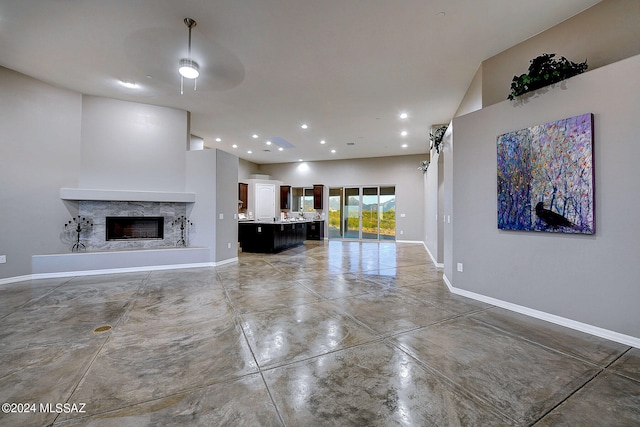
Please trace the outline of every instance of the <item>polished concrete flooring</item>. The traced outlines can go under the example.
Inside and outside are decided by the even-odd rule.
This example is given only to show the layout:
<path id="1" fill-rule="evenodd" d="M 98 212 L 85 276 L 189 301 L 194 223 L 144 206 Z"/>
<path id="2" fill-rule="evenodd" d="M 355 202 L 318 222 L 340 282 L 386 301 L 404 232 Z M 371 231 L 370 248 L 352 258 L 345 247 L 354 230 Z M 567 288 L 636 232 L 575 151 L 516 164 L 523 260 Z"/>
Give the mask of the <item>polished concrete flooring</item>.
<path id="1" fill-rule="evenodd" d="M 0 286 L 0 402 L 30 403 L 30 413 L 0 413 L 1 426 L 187 426 L 325 426 L 491 426 L 520 425 L 551 426 L 640 426 L 640 350 L 526 317 L 449 293 L 421 244 L 330 242 L 311 243 L 274 255 L 240 254 L 238 262 L 220 267 L 117 274 L 29 281 Z M 112 326 L 108 331 L 94 332 L 100 326 Z"/>

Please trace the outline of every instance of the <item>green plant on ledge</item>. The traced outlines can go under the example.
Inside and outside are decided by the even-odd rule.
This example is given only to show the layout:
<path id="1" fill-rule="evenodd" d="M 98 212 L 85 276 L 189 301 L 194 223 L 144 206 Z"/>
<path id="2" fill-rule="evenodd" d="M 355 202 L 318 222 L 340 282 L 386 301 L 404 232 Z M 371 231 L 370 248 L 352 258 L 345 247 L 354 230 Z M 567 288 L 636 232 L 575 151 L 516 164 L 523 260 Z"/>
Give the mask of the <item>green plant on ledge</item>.
<path id="1" fill-rule="evenodd" d="M 530 61 L 528 73 L 513 77 L 511 85 L 511 91 L 508 97 L 509 100 L 513 100 L 518 96 L 561 81 L 582 73 L 586 71 L 588 67 L 586 59 L 583 63 L 577 63 L 570 61 L 566 58 L 562 56 L 559 60 L 553 59 L 556 54 L 547 54 L 545 53 Z"/>
<path id="2" fill-rule="evenodd" d="M 445 133 L 449 125 L 442 125 L 429 134 L 430 144 L 430 148 L 433 149 L 435 148 L 438 154 L 442 145 L 442 141 Z"/>

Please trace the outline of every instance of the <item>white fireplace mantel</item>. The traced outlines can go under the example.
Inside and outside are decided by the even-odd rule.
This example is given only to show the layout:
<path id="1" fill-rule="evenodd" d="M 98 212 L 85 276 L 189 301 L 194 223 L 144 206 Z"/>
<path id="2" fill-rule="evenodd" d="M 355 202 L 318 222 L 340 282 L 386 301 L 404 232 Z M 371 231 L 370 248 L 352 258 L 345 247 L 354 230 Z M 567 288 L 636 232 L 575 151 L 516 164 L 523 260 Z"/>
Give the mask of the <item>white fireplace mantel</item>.
<path id="1" fill-rule="evenodd" d="M 96 189 L 71 188 L 60 188 L 60 198 L 64 200 L 81 201 L 122 201 L 139 202 L 143 201 L 150 202 L 176 202 L 191 203 L 195 202 L 195 193 L 191 192 L 175 192 L 153 191 L 110 190 Z"/>

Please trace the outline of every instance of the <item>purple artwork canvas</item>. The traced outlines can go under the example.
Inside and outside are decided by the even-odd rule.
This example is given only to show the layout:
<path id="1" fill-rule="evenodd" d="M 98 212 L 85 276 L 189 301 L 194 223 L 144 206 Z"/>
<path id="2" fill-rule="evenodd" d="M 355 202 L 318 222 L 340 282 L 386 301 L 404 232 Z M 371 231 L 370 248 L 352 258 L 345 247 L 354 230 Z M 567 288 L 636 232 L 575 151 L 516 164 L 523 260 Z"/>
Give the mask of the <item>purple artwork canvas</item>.
<path id="1" fill-rule="evenodd" d="M 593 156 L 593 114 L 586 114 L 503 134 L 497 137 L 497 184 L 498 228 L 508 230 L 539 231 L 590 234 L 595 233 L 594 179 Z"/>

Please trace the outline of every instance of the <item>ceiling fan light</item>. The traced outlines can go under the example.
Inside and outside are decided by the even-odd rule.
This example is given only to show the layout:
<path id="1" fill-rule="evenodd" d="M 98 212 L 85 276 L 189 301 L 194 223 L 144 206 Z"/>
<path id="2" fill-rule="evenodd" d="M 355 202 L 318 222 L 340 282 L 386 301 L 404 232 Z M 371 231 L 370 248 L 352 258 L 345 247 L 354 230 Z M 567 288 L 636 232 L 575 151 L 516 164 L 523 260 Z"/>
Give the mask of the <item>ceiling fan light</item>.
<path id="1" fill-rule="evenodd" d="M 179 68 L 178 70 L 181 76 L 188 79 L 194 79 L 198 77 L 200 73 L 199 72 L 199 65 L 194 61 L 190 59 L 181 59 L 179 64 Z"/>

